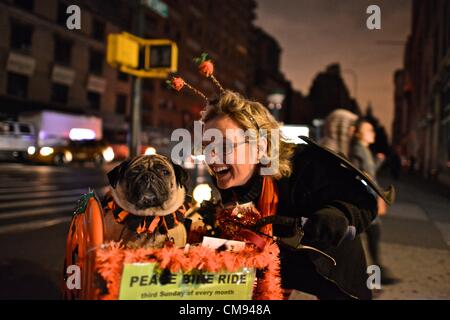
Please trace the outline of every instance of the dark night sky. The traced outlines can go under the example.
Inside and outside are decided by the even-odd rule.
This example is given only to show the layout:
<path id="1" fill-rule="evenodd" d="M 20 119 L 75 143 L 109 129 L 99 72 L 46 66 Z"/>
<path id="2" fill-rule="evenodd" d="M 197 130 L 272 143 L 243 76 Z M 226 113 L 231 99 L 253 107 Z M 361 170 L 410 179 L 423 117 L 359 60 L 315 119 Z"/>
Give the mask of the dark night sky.
<path id="1" fill-rule="evenodd" d="M 410 23 L 411 7 L 410 0 L 297 0 L 257 0 L 258 4 L 256 23 L 278 40 L 283 50 L 281 61 L 281 68 L 294 87 L 306 95 L 309 91 L 314 76 L 330 63 L 339 62 L 342 70 L 353 70 L 357 77 L 357 97 L 360 105 L 364 111 L 369 101 L 373 104 L 375 116 L 380 119 L 390 134 L 393 115 L 393 72 L 403 65 L 404 43 L 410 31 Z M 379 5 L 381 9 L 381 30 L 367 30 L 366 20 L 369 15 L 366 12 L 367 7 L 373 4 Z M 353 97 L 355 82 L 353 76 L 348 71 L 343 73 L 344 79 Z"/>

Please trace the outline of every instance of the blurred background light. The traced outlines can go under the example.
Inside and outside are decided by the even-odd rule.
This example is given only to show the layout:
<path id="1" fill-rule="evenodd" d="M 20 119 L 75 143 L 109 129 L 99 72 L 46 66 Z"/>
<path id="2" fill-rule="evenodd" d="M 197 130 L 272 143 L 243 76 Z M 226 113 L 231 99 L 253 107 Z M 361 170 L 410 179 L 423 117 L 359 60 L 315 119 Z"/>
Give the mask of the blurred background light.
<path id="1" fill-rule="evenodd" d="M 193 191 L 193 197 L 195 201 L 199 204 L 201 204 L 204 200 L 208 201 L 211 199 L 212 191 L 211 187 L 207 184 L 200 184 L 196 186 Z"/>
<path id="2" fill-rule="evenodd" d="M 94 131 L 90 129 L 82 128 L 73 128 L 70 130 L 69 137 L 70 139 L 75 141 L 84 140 L 94 140 L 96 137 L 96 135 Z"/>
<path id="3" fill-rule="evenodd" d="M 50 147 L 44 147 L 40 149 L 40 155 L 43 156 L 47 156 L 51 155 L 54 151 L 54 149 Z"/>
<path id="4" fill-rule="evenodd" d="M 156 153 L 156 149 L 153 147 L 149 147 L 145 149 L 145 155 L 155 155 Z"/>
<path id="5" fill-rule="evenodd" d="M 27 150 L 27 153 L 30 155 L 34 155 L 36 151 L 36 148 L 33 146 L 29 146 Z"/>
<path id="6" fill-rule="evenodd" d="M 106 162 L 110 162 L 114 160 L 115 155 L 113 150 L 112 147 L 107 147 L 103 152 L 103 158 L 104 158 Z"/>

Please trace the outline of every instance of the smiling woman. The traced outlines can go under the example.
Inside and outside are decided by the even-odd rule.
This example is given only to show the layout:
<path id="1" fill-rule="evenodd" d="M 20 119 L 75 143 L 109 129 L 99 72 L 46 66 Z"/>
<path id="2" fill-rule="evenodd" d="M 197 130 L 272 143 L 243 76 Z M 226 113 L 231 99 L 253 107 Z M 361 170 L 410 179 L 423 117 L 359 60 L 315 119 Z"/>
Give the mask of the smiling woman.
<path id="1" fill-rule="evenodd" d="M 315 295 L 323 299 L 368 299 L 372 296 L 366 285 L 366 264 L 359 236 L 376 216 L 376 199 L 356 177 L 362 173 L 350 165 L 343 165 L 340 158 L 307 139 L 307 144 L 296 145 L 288 143 L 277 132 L 281 126 L 260 103 L 248 100 L 234 92 L 224 90 L 217 102 L 208 105 L 202 116 L 205 131 L 215 130 L 227 138 L 222 141 L 214 141 L 215 148 L 205 150 L 205 158 L 214 182 L 221 196 L 221 203 L 215 211 L 216 235 L 223 238 L 248 242 L 263 248 L 273 236 L 286 237 L 286 227 L 294 226 L 293 221 L 303 218 L 308 218 L 304 226 L 305 242 L 323 250 L 338 263 L 333 267 L 327 259 L 316 259 L 293 248 L 280 246 L 281 276 L 283 287 L 287 289 L 295 289 Z M 244 133 L 252 129 L 257 134 L 249 138 Z M 278 165 L 268 174 L 263 170 L 274 165 Z M 261 221 L 275 221 L 274 227 Z M 356 231 L 348 236 L 349 228 Z M 285 220 L 280 217 L 294 218 Z M 263 128 L 266 134 L 260 134 Z M 245 157 L 239 159 L 239 153 Z M 267 238 L 259 239 L 263 234 Z M 205 146 L 211 142 L 204 141 Z M 248 231 L 256 230 L 257 234 Z"/>
<path id="2" fill-rule="evenodd" d="M 216 162 L 208 167 L 217 179 L 218 186 L 223 189 L 244 185 L 262 165 L 276 167 L 272 175 L 275 179 L 290 175 L 291 169 L 290 159 L 294 151 L 294 145 L 287 143 L 281 139 L 273 144 L 275 136 L 279 137 L 280 126 L 266 108 L 258 103 L 243 99 L 239 94 L 231 91 L 225 91 L 217 103 L 209 105 L 201 118 L 205 124 L 205 132 L 209 129 L 219 130 L 226 139 L 221 151 L 222 155 L 232 154 L 231 158 L 214 160 L 217 155 L 213 152 L 205 155 L 208 163 Z M 245 135 L 250 131 L 257 134 L 249 138 Z M 241 153 L 242 158 L 238 158 Z"/>
<path id="3" fill-rule="evenodd" d="M 199 69 L 200 73 L 211 80 L 220 91 L 219 100 L 212 102 L 206 99 L 207 105 L 202 114 L 204 155 L 209 171 L 220 194 L 220 201 L 206 206 L 202 214 L 214 220 L 209 226 L 210 234 L 223 239 L 242 241 L 257 251 L 273 246 L 271 261 L 273 267 L 258 275 L 257 292 L 259 296 L 270 293 L 270 299 L 280 299 L 284 296 L 280 286 L 280 279 L 284 289 L 296 289 L 326 299 L 371 299 L 371 293 L 367 286 L 366 262 L 359 234 L 365 230 L 376 216 L 376 199 L 368 189 L 370 185 L 382 197 L 382 193 L 370 179 L 344 159 L 333 153 L 322 148 L 306 137 L 301 137 L 305 144 L 297 145 L 287 142 L 280 133 L 280 125 L 262 104 L 246 99 L 239 94 L 225 89 L 213 74 L 214 66 L 205 53 L 200 60 Z M 185 86 L 205 99 L 205 95 L 183 81 L 177 92 Z M 323 255 L 318 257 L 306 254 L 301 250 L 310 250 Z M 367 178 L 364 185 L 359 177 Z M 303 246 L 302 241 L 315 247 Z M 169 83 L 174 87 L 174 77 Z M 206 60 L 209 67 L 204 69 Z"/>

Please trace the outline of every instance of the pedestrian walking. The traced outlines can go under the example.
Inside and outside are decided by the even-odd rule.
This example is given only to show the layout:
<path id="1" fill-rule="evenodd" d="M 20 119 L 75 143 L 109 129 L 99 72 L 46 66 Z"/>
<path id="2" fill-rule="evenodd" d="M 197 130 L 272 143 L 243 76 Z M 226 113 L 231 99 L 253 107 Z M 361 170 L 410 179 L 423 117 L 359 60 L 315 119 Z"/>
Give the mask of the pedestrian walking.
<path id="1" fill-rule="evenodd" d="M 357 121 L 358 117 L 357 115 L 347 110 L 343 109 L 336 109 L 328 115 L 326 119 L 324 125 L 324 136 L 320 142 L 321 145 L 341 155 L 341 156 L 348 157 L 348 153 L 350 144 L 354 131 L 354 123 Z"/>
<path id="2" fill-rule="evenodd" d="M 376 174 L 379 168 L 385 159 L 385 154 L 377 154 L 375 159 L 369 147 L 369 146 L 375 142 L 375 132 L 371 123 L 361 118 L 355 125 L 354 137 L 351 142 L 349 157 L 352 163 L 358 168 L 369 175 L 376 183 Z M 368 251 L 373 263 L 374 264 L 379 266 L 381 270 L 381 284 L 391 284 L 396 282 L 397 280 L 386 267 L 382 265 L 380 257 L 381 220 L 378 216 L 371 224 L 366 231 L 368 246 Z M 378 215 L 381 216 L 387 213 L 387 208 L 384 202 L 379 199 L 378 204 Z"/>

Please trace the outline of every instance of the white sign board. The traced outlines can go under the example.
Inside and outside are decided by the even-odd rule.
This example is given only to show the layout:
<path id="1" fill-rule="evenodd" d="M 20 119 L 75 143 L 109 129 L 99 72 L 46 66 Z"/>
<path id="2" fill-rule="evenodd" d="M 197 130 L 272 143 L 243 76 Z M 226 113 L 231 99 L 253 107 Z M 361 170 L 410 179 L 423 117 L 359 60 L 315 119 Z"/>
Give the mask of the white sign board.
<path id="1" fill-rule="evenodd" d="M 103 78 L 97 76 L 91 75 L 90 75 L 88 79 L 87 87 L 88 91 L 96 92 L 97 93 L 102 94 L 105 92 L 106 88 L 106 80 Z"/>
<path id="2" fill-rule="evenodd" d="M 7 71 L 10 71 L 19 74 L 27 76 L 32 76 L 34 72 L 36 64 L 36 60 L 33 58 L 23 55 L 11 52 L 8 57 L 7 65 L 6 67 Z"/>
<path id="3" fill-rule="evenodd" d="M 55 65 L 52 70 L 52 74 L 51 77 L 53 82 L 55 83 L 62 84 L 67 86 L 71 86 L 74 82 L 75 77 L 75 73 L 72 69 L 60 66 Z"/>
<path id="4" fill-rule="evenodd" d="M 305 136 L 309 137 L 309 131 L 310 131 L 308 126 L 285 125 L 281 127 L 281 131 L 283 135 L 286 139 L 286 141 L 297 144 L 304 144 L 305 142 L 298 137 L 301 136 Z"/>

